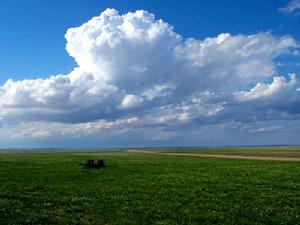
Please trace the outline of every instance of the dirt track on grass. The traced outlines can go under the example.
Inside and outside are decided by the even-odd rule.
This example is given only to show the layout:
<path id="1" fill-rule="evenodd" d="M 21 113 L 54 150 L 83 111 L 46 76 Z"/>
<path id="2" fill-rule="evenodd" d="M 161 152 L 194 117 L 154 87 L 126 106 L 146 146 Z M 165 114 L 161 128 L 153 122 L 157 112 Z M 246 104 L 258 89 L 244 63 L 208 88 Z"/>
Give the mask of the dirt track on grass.
<path id="1" fill-rule="evenodd" d="M 300 158 L 295 158 L 275 157 L 268 157 L 252 156 L 232 155 L 216 154 L 188 153 L 179 153 L 161 152 L 145 150 L 130 150 L 127 152 L 131 153 L 142 154 L 161 155 L 180 156 L 203 157 L 201 158 L 214 158 L 229 159 L 233 159 L 252 160 L 273 161 L 285 161 L 296 162 L 300 162 Z"/>

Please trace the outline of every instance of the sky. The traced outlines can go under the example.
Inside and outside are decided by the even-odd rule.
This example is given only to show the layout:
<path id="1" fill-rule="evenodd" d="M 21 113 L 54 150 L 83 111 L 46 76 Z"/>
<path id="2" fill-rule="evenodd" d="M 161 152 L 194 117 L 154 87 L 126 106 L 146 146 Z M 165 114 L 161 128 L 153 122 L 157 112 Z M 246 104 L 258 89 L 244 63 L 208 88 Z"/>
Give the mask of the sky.
<path id="1" fill-rule="evenodd" d="M 89 0 L 43 0 L 29 0 L 25 1 L 9 0 L 0 2 L 0 24 L 2 31 L 0 37 L 0 148 L 37 148 L 54 147 L 77 148 L 118 147 L 225 146 L 246 145 L 300 145 L 300 87 L 299 83 L 300 65 L 300 0 L 267 0 L 169 1 L 149 0 L 145 1 Z"/>

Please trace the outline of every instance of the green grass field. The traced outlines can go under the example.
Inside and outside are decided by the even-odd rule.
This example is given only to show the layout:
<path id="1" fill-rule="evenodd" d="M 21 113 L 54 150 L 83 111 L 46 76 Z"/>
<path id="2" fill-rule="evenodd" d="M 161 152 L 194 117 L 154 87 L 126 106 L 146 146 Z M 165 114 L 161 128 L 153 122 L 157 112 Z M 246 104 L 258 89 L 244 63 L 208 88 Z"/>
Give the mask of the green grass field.
<path id="1" fill-rule="evenodd" d="M 146 225 L 155 224 L 262 224 L 300 224 L 300 162 L 279 162 L 247 160 L 233 160 L 189 157 L 191 156 L 146 155 L 122 152 L 19 153 L 0 153 L 0 224 L 128 224 Z M 88 159 L 104 159 L 109 166 L 103 169 L 82 169 L 78 164 Z"/>

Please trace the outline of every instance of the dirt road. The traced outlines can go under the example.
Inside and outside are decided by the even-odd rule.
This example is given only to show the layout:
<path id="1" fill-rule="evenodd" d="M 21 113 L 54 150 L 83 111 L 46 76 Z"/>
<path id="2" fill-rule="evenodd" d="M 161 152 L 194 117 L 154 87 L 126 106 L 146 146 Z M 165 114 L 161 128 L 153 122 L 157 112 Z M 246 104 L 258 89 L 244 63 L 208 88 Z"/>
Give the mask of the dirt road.
<path id="1" fill-rule="evenodd" d="M 252 160 L 272 161 L 287 161 L 300 162 L 300 158 L 296 158 L 276 157 L 270 157 L 250 156 L 234 155 L 214 154 L 191 153 L 177 153 L 163 152 L 144 150 L 130 150 L 127 152 L 131 153 L 140 154 L 145 154 L 162 155 L 181 156 L 201 157 L 206 158 L 213 158 L 232 159 Z"/>

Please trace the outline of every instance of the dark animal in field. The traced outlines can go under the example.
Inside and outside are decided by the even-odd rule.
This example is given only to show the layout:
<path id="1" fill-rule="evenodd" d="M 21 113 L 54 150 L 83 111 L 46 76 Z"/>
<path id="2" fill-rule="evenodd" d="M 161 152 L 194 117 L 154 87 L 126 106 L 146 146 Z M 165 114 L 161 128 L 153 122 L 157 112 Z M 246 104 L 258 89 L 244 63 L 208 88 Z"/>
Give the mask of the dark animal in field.
<path id="1" fill-rule="evenodd" d="M 82 168 L 97 168 L 97 169 L 106 167 L 104 160 L 96 160 L 98 161 L 92 160 L 87 160 L 86 163 L 80 164 L 80 165 L 84 167 Z"/>

